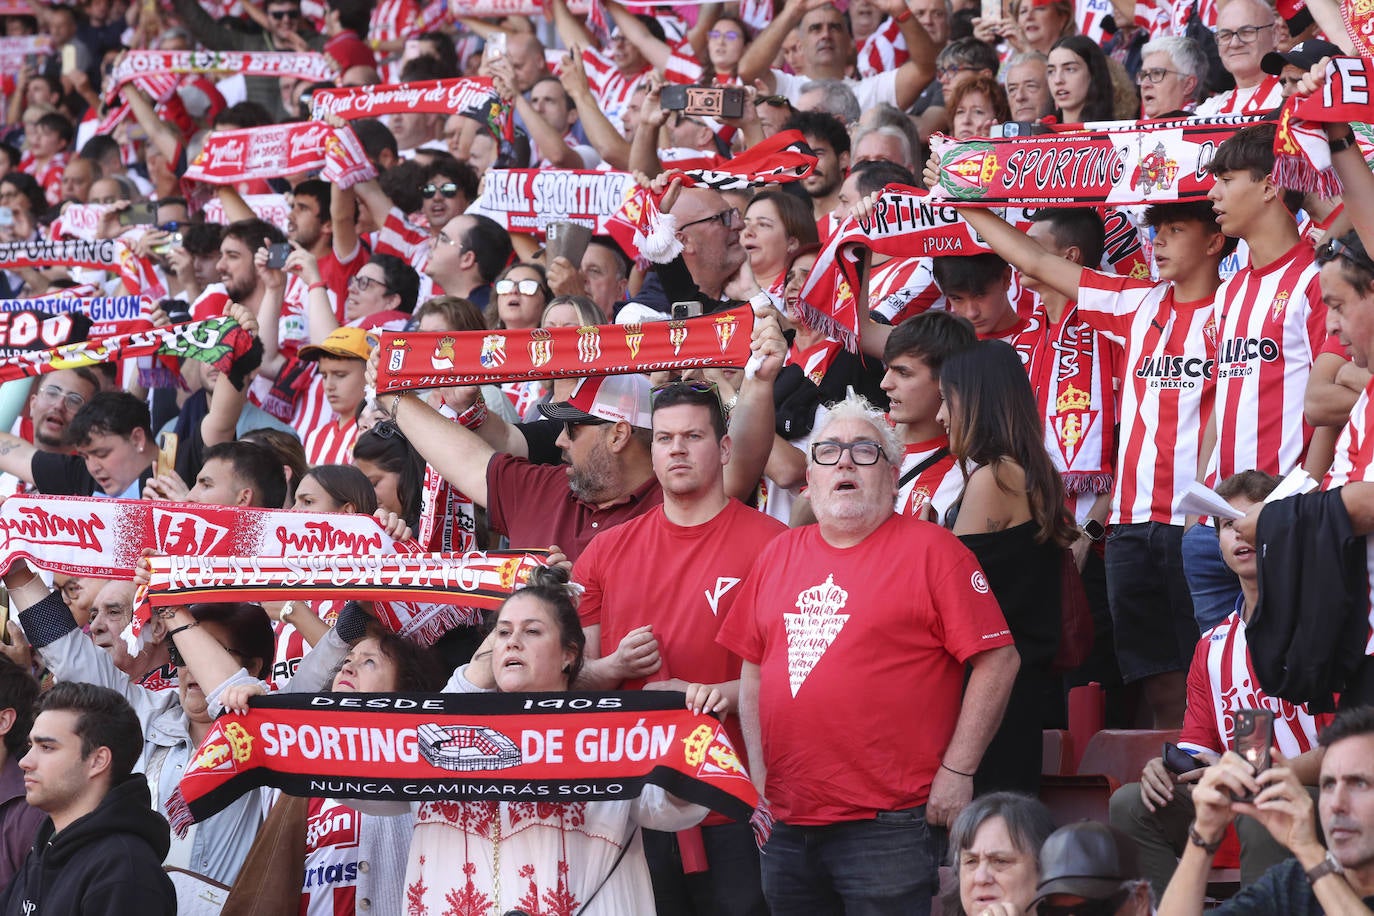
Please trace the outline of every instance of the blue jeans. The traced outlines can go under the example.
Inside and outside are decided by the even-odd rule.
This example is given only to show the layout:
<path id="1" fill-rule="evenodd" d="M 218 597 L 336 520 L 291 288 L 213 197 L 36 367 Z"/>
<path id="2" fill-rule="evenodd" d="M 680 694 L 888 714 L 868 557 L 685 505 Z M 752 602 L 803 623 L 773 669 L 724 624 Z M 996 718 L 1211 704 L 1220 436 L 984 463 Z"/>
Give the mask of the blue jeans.
<path id="1" fill-rule="evenodd" d="M 1182 547 L 1184 569 L 1193 601 L 1195 618 L 1200 631 L 1204 632 L 1215 626 L 1234 610 L 1241 591 L 1238 578 L 1226 565 L 1221 555 L 1217 531 L 1212 525 L 1197 524 L 1183 534 Z"/>
<path id="2" fill-rule="evenodd" d="M 929 916 L 938 885 L 937 862 L 941 851 L 924 817 L 924 806 L 897 811 L 881 812 L 873 819 L 820 826 L 791 826 L 777 821 L 761 858 L 764 894 L 774 916 Z"/>

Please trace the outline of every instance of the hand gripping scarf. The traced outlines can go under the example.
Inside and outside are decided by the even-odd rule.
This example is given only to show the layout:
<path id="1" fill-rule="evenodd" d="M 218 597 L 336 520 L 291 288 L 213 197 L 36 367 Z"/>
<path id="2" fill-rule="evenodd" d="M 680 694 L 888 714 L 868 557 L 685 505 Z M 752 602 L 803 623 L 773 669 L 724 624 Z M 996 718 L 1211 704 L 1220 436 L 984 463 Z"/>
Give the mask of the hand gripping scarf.
<path id="1" fill-rule="evenodd" d="M 493 384 L 515 380 L 532 380 L 642 373 L 666 369 L 744 367 L 749 359 L 754 316 L 748 306 L 684 320 L 547 329 L 425 333 L 379 332 L 377 394 L 442 387 Z"/>
<path id="2" fill-rule="evenodd" d="M 310 121 L 215 132 L 208 136 L 201 151 L 187 167 L 182 178 L 214 184 L 229 184 L 256 179 L 276 178 L 319 170 L 321 179 L 343 188 L 376 177 L 377 172 L 350 126 L 335 128 L 316 121 Z"/>
<path id="3" fill-rule="evenodd" d="M 862 248 L 893 257 L 963 256 L 990 252 L 967 223 L 959 217 L 956 209 L 923 189 L 895 184 L 886 187 L 876 202 L 871 217 L 861 223 L 847 217 L 819 255 L 802 289 L 799 318 L 809 327 L 841 341 L 850 352 L 857 352 L 862 312 L 869 304 L 857 302 L 856 294 L 861 284 L 859 265 Z"/>
<path id="4" fill-rule="evenodd" d="M 932 138 L 932 148 L 941 158 L 939 184 L 930 192 L 934 197 L 960 200 L 965 206 L 1121 206 L 1204 200 L 1215 179 L 1205 170 L 1216 147 L 1240 127 L 1262 120 L 1254 117 L 1233 116 L 1195 119 L 1164 119 L 1129 122 L 1027 137 L 956 141 L 939 133 Z"/>
<path id="5" fill-rule="evenodd" d="M 682 692 L 638 691 L 613 693 L 465 694 L 420 695 L 392 694 L 281 694 L 253 699 L 247 715 L 228 714 L 216 720 L 167 804 L 173 827 L 179 831 L 214 814 L 248 791 L 266 785 L 291 795 L 405 801 L 448 799 L 479 801 L 583 802 L 635 798 L 649 784 L 742 821 L 748 820 L 759 798 L 721 722 L 687 710 Z"/>

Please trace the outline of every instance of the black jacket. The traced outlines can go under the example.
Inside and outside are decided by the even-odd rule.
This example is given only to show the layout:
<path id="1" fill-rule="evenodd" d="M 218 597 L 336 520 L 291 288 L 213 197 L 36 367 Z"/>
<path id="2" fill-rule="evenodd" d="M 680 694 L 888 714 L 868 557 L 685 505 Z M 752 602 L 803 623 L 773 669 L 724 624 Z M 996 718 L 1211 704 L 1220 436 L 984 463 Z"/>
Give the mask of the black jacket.
<path id="1" fill-rule="evenodd" d="M 122 916 L 133 913 L 143 916 L 174 916 L 178 910 L 174 886 L 161 867 L 170 847 L 170 829 L 167 821 L 151 808 L 151 798 L 145 776 L 135 773 L 111 789 L 97 809 L 55 834 L 51 820 L 46 818 L 24 863 L 0 902 L 0 914 L 7 916 Z"/>
<path id="2" fill-rule="evenodd" d="M 1339 488 L 1284 499 L 1267 505 L 1259 518 L 1257 528 L 1259 599 L 1246 631 L 1251 662 L 1262 687 L 1269 694 L 1297 704 L 1306 703 L 1313 714 L 1335 710 L 1333 695 L 1342 692 L 1348 678 L 1363 662 L 1368 623 L 1368 580 L 1365 538 L 1355 536 Z"/>

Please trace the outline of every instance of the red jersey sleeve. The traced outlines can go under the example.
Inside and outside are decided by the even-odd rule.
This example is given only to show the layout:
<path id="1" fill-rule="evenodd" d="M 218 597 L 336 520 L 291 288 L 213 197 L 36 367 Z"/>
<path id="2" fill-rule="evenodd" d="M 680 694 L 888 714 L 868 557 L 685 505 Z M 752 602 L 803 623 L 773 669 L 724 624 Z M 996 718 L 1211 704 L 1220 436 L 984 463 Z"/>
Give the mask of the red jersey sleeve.
<path id="1" fill-rule="evenodd" d="M 932 543 L 926 555 L 931 559 L 929 577 L 935 621 L 946 650 L 962 663 L 975 655 L 996 648 L 1013 645 L 1013 640 L 999 605 L 992 593 L 985 575 L 972 552 L 947 531 L 935 528 L 941 540 L 949 539 L 944 545 Z"/>
<path id="2" fill-rule="evenodd" d="M 1197 643 L 1187 676 L 1186 710 L 1178 744 L 1186 749 L 1202 749 L 1219 755 L 1225 750 L 1225 742 L 1216 729 L 1214 709 L 1215 701 L 1212 693 L 1208 668 L 1211 629 Z"/>
<path id="3" fill-rule="evenodd" d="M 1350 361 L 1350 356 L 1344 344 L 1341 343 L 1338 335 L 1329 335 L 1318 354 L 1333 354 L 1339 356 L 1346 361 Z"/>
<path id="4" fill-rule="evenodd" d="M 603 554 L 601 547 L 604 542 L 604 538 L 596 537 L 591 540 L 587 547 L 574 563 L 571 580 L 584 588 L 578 607 L 578 614 L 583 627 L 600 625 L 603 596 L 602 574 Z M 607 653 L 604 644 L 601 651 L 603 656 Z"/>
<path id="5" fill-rule="evenodd" d="M 1148 295 L 1158 284 L 1152 281 L 1132 278 L 1084 268 L 1080 274 L 1078 300 L 1078 310 L 1084 321 L 1119 343 L 1128 337 L 1133 316 Z"/>

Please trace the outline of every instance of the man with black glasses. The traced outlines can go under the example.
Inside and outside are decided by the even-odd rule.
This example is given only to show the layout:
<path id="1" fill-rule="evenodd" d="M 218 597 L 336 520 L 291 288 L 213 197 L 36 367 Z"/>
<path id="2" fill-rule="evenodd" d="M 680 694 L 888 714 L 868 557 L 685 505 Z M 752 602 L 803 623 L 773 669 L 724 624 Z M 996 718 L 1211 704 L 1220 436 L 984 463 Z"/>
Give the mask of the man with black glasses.
<path id="1" fill-rule="evenodd" d="M 764 893 L 774 916 L 860 910 L 870 914 L 927 914 L 937 887 L 938 850 L 928 825 L 947 826 L 972 797 L 972 777 L 1000 721 L 1020 662 L 1003 617 L 974 555 L 945 529 L 893 513 L 902 450 L 884 417 L 854 394 L 833 408 L 812 439 L 806 482 L 817 524 L 790 530 L 767 544 L 745 582 L 717 639 L 742 658 L 740 712 L 753 778 L 775 820 L 762 857 Z"/>
<path id="2" fill-rule="evenodd" d="M 1236 88 L 1207 99 L 1198 106 L 1195 112 L 1196 116 L 1264 114 L 1279 106 L 1283 100 L 1281 86 L 1277 77 L 1266 74 L 1261 65 L 1262 59 L 1276 47 L 1274 10 L 1263 0 L 1237 0 L 1221 7 L 1218 14 L 1216 36 L 1218 49 L 1223 66 L 1236 80 Z"/>

